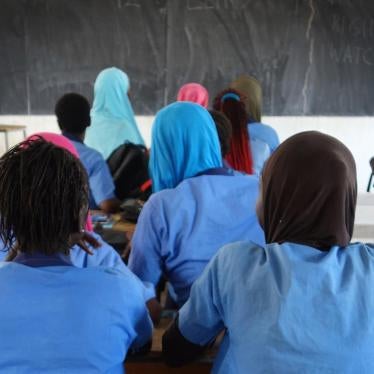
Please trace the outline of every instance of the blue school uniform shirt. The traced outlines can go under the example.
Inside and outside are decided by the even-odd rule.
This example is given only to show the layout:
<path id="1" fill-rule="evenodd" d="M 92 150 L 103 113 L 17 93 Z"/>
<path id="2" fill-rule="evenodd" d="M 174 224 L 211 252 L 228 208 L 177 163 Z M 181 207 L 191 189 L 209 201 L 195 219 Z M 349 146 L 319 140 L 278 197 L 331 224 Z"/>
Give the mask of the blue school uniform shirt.
<path id="1" fill-rule="evenodd" d="M 90 197 L 89 205 L 90 209 L 97 209 L 101 202 L 110 199 L 115 198 L 115 188 L 111 174 L 108 166 L 102 155 L 94 149 L 87 146 L 75 136 L 65 132 L 62 134 L 72 141 L 79 155 L 79 157 L 86 170 L 89 179 Z"/>
<path id="2" fill-rule="evenodd" d="M 374 373 L 374 291 L 374 245 L 352 244 L 345 248 L 333 247 L 327 253 L 307 246 L 289 243 L 267 245 L 264 249 L 249 243 L 233 243 L 221 249 L 192 287 L 190 298 L 179 312 L 179 328 L 183 336 L 192 343 L 204 345 L 224 329 L 228 329 L 214 363 L 213 373 L 362 373 Z"/>
<path id="3" fill-rule="evenodd" d="M 250 140 L 251 151 L 253 162 L 253 167 L 255 175 L 260 175 L 264 165 L 266 161 L 278 146 L 279 144 L 279 138 L 275 130 L 271 127 L 267 125 L 256 122 L 248 124 L 248 129 Z"/>
<path id="4" fill-rule="evenodd" d="M 130 347 L 136 348 L 144 345 L 151 339 L 152 325 L 143 299 L 141 282 L 128 270 L 124 272 L 112 268 L 94 267 L 81 269 L 73 266 L 63 265 L 33 267 L 14 262 L 1 262 L 0 267 L 0 337 L 0 372 L 9 373 L 124 373 L 123 362 Z"/>
<path id="5" fill-rule="evenodd" d="M 88 254 L 77 245 L 72 247 L 69 254 L 69 259 L 74 266 L 79 268 L 100 267 L 113 268 L 121 272 L 127 274 L 129 270 L 115 249 L 103 240 L 100 235 L 94 232 L 89 233 L 102 244 L 99 248 L 95 248 L 88 244 L 87 243 L 88 248 L 92 251 L 92 255 Z M 143 287 L 142 291 L 145 302 L 154 297 L 155 297 L 155 293 L 153 285 L 142 281 Z M 8 253 L 2 241 L 0 241 L 0 263 L 6 259 Z"/>
<path id="6" fill-rule="evenodd" d="M 209 261 L 222 245 L 241 239 L 251 240 L 260 245 L 264 245 L 264 236 L 263 231 L 259 225 L 255 211 L 255 206 L 258 193 L 258 180 L 255 176 L 235 175 L 202 175 L 184 180 L 176 188 L 166 189 L 152 195 L 142 209 L 132 241 L 132 248 L 129 260 L 129 268 L 142 280 L 156 285 L 163 272 L 171 285 L 176 303 L 182 305 L 188 297 L 191 285 L 201 273 Z"/>

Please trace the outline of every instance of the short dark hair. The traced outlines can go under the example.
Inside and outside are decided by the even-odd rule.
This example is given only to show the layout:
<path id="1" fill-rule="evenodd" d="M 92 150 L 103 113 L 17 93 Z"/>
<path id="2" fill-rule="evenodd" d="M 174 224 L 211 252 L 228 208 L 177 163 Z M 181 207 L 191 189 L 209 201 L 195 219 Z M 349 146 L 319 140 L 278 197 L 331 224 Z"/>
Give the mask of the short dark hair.
<path id="1" fill-rule="evenodd" d="M 16 146 L 3 155 L 0 159 L 0 238 L 4 243 L 6 248 L 31 254 L 37 251 L 50 255 L 58 252 L 69 253 L 69 241 L 71 234 L 79 232 L 84 225 L 85 220 L 88 209 L 88 188 L 87 175 L 80 161 L 67 151 L 41 139 L 26 141 Z"/>
<path id="2" fill-rule="evenodd" d="M 56 104 L 55 108 L 55 112 L 59 126 L 62 131 L 66 131 L 75 134 L 79 134 L 83 133 L 88 126 L 90 126 L 90 105 L 87 99 L 83 96 L 77 93 L 67 93 L 60 98 Z"/>
<path id="3" fill-rule="evenodd" d="M 231 139 L 232 135 L 232 126 L 230 120 L 222 112 L 215 110 L 208 110 L 213 119 L 215 123 L 220 143 L 222 157 L 224 158 L 230 150 Z"/>

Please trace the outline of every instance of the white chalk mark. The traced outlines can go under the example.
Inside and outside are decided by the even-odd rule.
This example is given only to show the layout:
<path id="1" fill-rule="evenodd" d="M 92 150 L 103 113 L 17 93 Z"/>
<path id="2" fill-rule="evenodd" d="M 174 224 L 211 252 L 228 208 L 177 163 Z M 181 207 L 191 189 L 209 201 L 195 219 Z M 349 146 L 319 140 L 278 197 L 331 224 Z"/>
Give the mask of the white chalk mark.
<path id="1" fill-rule="evenodd" d="M 123 6 L 126 7 L 141 7 L 141 6 L 137 0 L 117 0 L 117 5 L 120 10 Z"/>
<path id="2" fill-rule="evenodd" d="M 309 0 L 310 14 L 308 21 L 306 33 L 306 38 L 309 42 L 308 68 L 307 68 L 305 76 L 304 83 L 302 90 L 303 100 L 303 111 L 304 115 L 307 111 L 308 105 L 308 95 L 310 78 L 311 70 L 313 62 L 314 50 L 314 39 L 311 35 L 311 30 L 312 24 L 314 20 L 315 14 L 316 13 L 314 5 L 314 0 Z"/>
<path id="3" fill-rule="evenodd" d="M 193 68 L 195 55 L 194 53 L 193 42 L 194 40 L 190 29 L 187 26 L 184 28 L 187 40 L 187 44 L 189 53 L 188 54 L 189 58 L 188 65 L 188 69 L 186 69 L 183 79 L 183 82 L 187 81 L 191 75 Z"/>
<path id="4" fill-rule="evenodd" d="M 310 16 L 308 22 L 306 34 L 306 37 L 309 41 L 310 37 L 310 33 L 312 24 L 314 19 L 315 13 L 314 0 L 309 0 L 309 6 L 311 11 Z"/>
<path id="5" fill-rule="evenodd" d="M 30 79 L 28 71 L 26 74 L 26 86 L 27 104 L 27 112 L 29 116 L 31 113 L 31 103 L 30 86 Z"/>

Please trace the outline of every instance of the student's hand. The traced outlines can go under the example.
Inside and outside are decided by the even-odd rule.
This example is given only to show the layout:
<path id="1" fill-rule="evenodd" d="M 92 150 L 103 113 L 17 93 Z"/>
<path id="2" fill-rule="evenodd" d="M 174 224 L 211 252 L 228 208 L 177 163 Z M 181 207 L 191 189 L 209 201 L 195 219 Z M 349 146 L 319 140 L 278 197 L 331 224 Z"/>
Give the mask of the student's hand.
<path id="1" fill-rule="evenodd" d="M 90 255 L 93 255 L 93 253 L 88 246 L 89 245 L 96 249 L 100 247 L 101 243 L 88 232 L 84 230 L 80 231 L 82 232 L 78 232 L 71 235 L 70 240 L 70 246 L 78 245 L 85 252 Z"/>
<path id="2" fill-rule="evenodd" d="M 149 299 L 146 303 L 147 308 L 153 323 L 156 325 L 160 322 L 162 309 L 161 305 L 157 299 L 155 298 L 151 298 L 153 299 Z"/>

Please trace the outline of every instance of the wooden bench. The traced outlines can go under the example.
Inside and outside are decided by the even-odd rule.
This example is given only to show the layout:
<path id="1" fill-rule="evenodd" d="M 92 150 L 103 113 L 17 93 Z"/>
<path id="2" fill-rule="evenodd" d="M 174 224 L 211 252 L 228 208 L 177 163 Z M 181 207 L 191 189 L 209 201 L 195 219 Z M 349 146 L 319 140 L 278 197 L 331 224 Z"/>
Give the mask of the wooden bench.
<path id="1" fill-rule="evenodd" d="M 182 367 L 174 368 L 169 367 L 162 362 L 162 337 L 164 332 L 172 320 L 169 318 L 162 318 L 159 325 L 154 330 L 151 350 L 148 354 L 141 356 L 128 357 L 125 366 L 127 374 L 191 374 L 189 373 L 198 374 L 206 374 L 211 372 L 212 368 L 213 358 L 216 352 L 217 347 L 210 351 L 199 360 L 198 361 Z"/>

